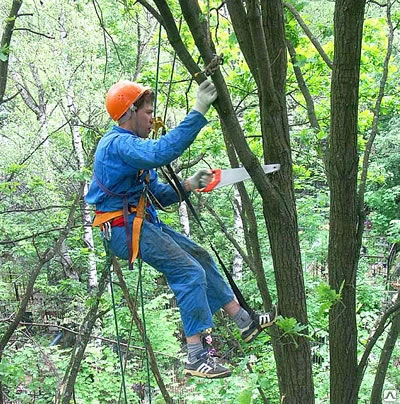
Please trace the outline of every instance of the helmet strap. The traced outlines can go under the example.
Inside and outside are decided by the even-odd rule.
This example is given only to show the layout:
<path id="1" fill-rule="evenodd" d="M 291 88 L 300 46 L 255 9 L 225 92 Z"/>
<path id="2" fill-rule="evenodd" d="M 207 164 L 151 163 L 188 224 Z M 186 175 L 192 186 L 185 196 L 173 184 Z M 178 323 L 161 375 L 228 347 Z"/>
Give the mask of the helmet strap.
<path id="1" fill-rule="evenodd" d="M 130 119 L 132 115 L 132 111 L 134 114 L 137 110 L 137 108 L 133 103 L 128 109 L 121 117 L 118 121 L 119 126 L 120 125 L 124 123 Z"/>

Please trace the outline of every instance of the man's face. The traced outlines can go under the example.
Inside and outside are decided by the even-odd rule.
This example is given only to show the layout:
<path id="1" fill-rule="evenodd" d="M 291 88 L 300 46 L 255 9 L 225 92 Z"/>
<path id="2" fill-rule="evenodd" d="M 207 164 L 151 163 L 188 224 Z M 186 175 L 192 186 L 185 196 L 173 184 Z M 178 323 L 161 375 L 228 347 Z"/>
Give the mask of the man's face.
<path id="1" fill-rule="evenodd" d="M 152 130 L 153 108 L 152 104 L 146 103 L 136 111 L 132 113 L 130 120 L 132 124 L 132 128 L 134 133 L 136 133 L 139 137 L 144 138 L 148 138 Z"/>

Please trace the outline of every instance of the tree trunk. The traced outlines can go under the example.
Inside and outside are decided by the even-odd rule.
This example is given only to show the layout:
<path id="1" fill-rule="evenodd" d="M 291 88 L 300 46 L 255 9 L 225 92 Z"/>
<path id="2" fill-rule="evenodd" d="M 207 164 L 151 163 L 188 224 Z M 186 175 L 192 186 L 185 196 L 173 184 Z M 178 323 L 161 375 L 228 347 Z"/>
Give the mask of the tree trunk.
<path id="1" fill-rule="evenodd" d="M 188 238 L 190 235 L 190 225 L 188 212 L 186 203 L 182 202 L 179 207 L 179 218 L 181 226 L 181 230 L 183 234 L 185 234 Z"/>
<path id="2" fill-rule="evenodd" d="M 79 122 L 78 115 L 78 110 L 75 104 L 74 90 L 70 79 L 66 81 L 65 85 L 66 91 L 66 107 L 70 116 L 70 124 L 72 135 L 73 145 L 76 155 L 76 159 L 79 171 L 82 173 L 85 168 L 85 158 Z M 98 285 L 97 272 L 95 256 L 92 224 L 90 205 L 83 199 L 82 204 L 83 240 L 83 242 L 89 252 L 88 257 L 88 290 L 91 291 L 97 289 Z M 60 39 L 63 43 L 69 34 L 65 29 L 63 10 L 59 16 L 60 26 Z M 70 61 L 66 55 L 64 62 L 60 64 L 60 69 L 61 71 L 65 70 L 65 66 L 70 66 Z M 84 195 L 86 195 L 88 188 L 88 183 L 85 179 L 84 184 Z"/>
<path id="3" fill-rule="evenodd" d="M 239 192 L 238 191 L 236 186 L 234 189 L 234 199 L 233 203 L 234 217 L 234 224 L 233 228 L 234 234 L 238 240 L 242 240 L 244 235 L 243 224 L 240 212 L 242 211 L 242 206 Z M 234 280 L 238 280 L 242 279 L 243 273 L 243 258 L 239 252 L 235 248 L 234 255 L 232 265 L 232 275 Z"/>
<path id="4" fill-rule="evenodd" d="M 82 204 L 83 237 L 84 246 L 85 245 L 89 252 L 88 257 L 88 291 L 95 290 L 98 286 L 97 272 L 95 256 L 93 234 L 90 205 L 83 199 Z M 78 167 L 81 172 L 85 167 L 84 155 L 83 151 L 82 140 L 77 122 L 75 124 L 75 120 L 72 120 L 72 131 L 74 148 L 75 150 L 78 163 Z M 88 190 L 88 184 L 85 179 L 84 186 L 84 194 L 86 194 Z"/>
<path id="5" fill-rule="evenodd" d="M 356 273 L 359 256 L 357 245 L 358 216 L 357 211 L 357 185 L 358 163 L 357 137 L 358 97 L 361 48 L 365 0 L 338 0 L 335 5 L 334 28 L 335 33 L 334 54 L 331 89 L 331 127 L 327 160 L 327 169 L 330 192 L 330 229 L 328 253 L 329 281 L 331 288 L 337 292 L 341 291 L 341 300 L 331 308 L 329 315 L 330 381 L 330 398 L 332 404 L 357 403 L 357 397 L 353 396 L 352 391 L 357 375 L 357 334 L 355 302 L 356 296 Z"/>
<path id="6" fill-rule="evenodd" d="M 90 339 L 93 328 L 98 317 L 97 316 L 98 308 L 103 294 L 107 285 L 109 270 L 110 272 L 111 259 L 106 262 L 106 263 L 96 291 L 92 291 L 93 293 L 91 301 L 91 305 L 81 325 L 70 359 L 60 386 L 58 386 L 55 401 L 56 404 L 70 404 L 74 394 L 74 387 L 85 351 Z"/>
<path id="7" fill-rule="evenodd" d="M 241 254 L 252 272 L 255 276 L 258 288 L 262 298 L 264 311 L 270 310 L 272 303 L 272 301 L 268 286 L 267 280 L 265 276 L 263 261 L 258 234 L 258 226 L 255 212 L 251 197 L 249 195 L 243 183 L 238 183 L 237 187 L 240 197 L 242 208 L 240 211 L 246 248 L 247 250 L 247 257 Z M 232 167 L 239 167 L 239 162 L 234 148 L 228 137 L 228 134 L 224 134 L 224 139 L 229 160 Z M 238 252 L 239 250 L 235 247 Z"/>
<path id="8" fill-rule="evenodd" d="M 61 264 L 63 268 L 65 276 L 70 279 L 77 281 L 79 280 L 79 276 L 78 272 L 74 269 L 73 263 L 69 253 L 67 245 L 65 239 L 64 242 L 61 244 L 60 249 L 58 252 L 61 258 Z"/>
<path id="9" fill-rule="evenodd" d="M 4 52 L 9 50 L 11 42 L 14 27 L 18 12 L 22 4 L 22 0 L 13 0 L 10 12 L 5 25 L 0 44 L 0 48 Z M 5 60 L 0 59 L 0 106 L 4 101 L 4 95 L 6 90 L 8 73 L 9 56 L 7 52 Z"/>
<path id="10" fill-rule="evenodd" d="M 391 327 L 385 341 L 384 346 L 381 352 L 380 358 L 373 385 L 370 400 L 371 404 L 377 403 L 381 401 L 383 388 L 386 375 L 389 365 L 392 354 L 398 340 L 399 335 L 400 331 L 400 312 L 398 312 L 393 315 Z M 400 293 L 398 293 L 397 302 L 400 302 Z"/>
<path id="11" fill-rule="evenodd" d="M 306 309 L 304 283 L 301 263 L 292 175 L 289 135 L 285 100 L 286 48 L 282 2 L 277 0 L 260 3 L 254 0 L 246 2 L 246 8 L 241 0 L 228 0 L 227 4 L 237 38 L 258 87 L 265 155 L 265 161 L 282 163 L 282 170 L 274 176 L 265 175 L 257 158 L 250 149 L 233 108 L 229 93 L 221 72 L 217 70 L 212 77 L 218 92 L 218 98 L 214 105 L 218 112 L 225 139 L 234 146 L 235 152 L 251 176 L 263 200 L 264 215 L 269 235 L 277 283 L 280 313 L 284 316 L 293 317 L 303 324 L 308 322 Z M 273 340 L 278 370 L 278 377 L 282 398 L 287 403 L 314 402 L 314 393 L 311 368 L 311 354 L 307 338 L 299 337 L 296 344 Z M 209 63 L 216 53 L 210 34 L 206 16 L 202 15 L 198 2 L 194 0 L 180 0 L 180 7 L 205 64 Z M 205 77 L 182 42 L 171 11 L 163 0 L 154 0 L 159 12 L 154 14 L 166 29 L 169 41 L 188 70 L 199 83 Z M 138 1 L 150 11 L 154 12 L 146 1 Z"/>

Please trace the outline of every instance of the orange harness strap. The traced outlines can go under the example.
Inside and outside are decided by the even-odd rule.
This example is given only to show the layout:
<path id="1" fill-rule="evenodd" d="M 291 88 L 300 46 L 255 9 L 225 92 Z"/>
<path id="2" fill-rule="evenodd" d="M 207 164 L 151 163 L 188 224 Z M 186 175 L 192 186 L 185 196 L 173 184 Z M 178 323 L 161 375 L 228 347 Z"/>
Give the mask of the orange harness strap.
<path id="1" fill-rule="evenodd" d="M 142 195 L 139 200 L 139 202 L 136 208 L 136 215 L 133 222 L 132 229 L 132 251 L 131 264 L 133 263 L 139 254 L 139 242 L 142 224 L 143 224 L 145 209 L 145 200 L 146 198 Z"/>
<path id="2" fill-rule="evenodd" d="M 132 213 L 136 212 L 136 216 L 133 221 L 131 243 L 132 241 L 132 252 L 131 263 L 133 263 L 139 254 L 139 242 L 141 229 L 143 221 L 145 214 L 145 198 L 143 194 L 139 200 L 137 207 L 129 207 L 129 212 Z M 94 220 L 92 224 L 93 227 L 100 226 L 117 218 L 123 217 L 123 209 L 115 211 L 101 213 L 97 213 Z"/>
<path id="3" fill-rule="evenodd" d="M 123 216 L 123 211 L 121 208 L 121 210 L 109 212 L 97 213 L 92 224 L 93 227 L 101 226 L 103 224 L 112 220 Z M 131 208 L 130 210 L 131 214 L 132 212 Z M 134 208 L 135 209 L 133 212 L 137 210 Z"/>

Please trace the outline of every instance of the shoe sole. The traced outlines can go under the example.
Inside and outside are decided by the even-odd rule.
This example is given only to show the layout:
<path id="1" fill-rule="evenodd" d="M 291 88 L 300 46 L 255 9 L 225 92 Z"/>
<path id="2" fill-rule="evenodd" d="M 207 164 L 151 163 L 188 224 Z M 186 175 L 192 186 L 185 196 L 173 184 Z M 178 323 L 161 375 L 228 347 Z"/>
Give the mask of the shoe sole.
<path id="1" fill-rule="evenodd" d="M 209 373 L 203 373 L 195 371 L 189 370 L 184 370 L 184 376 L 190 377 L 191 376 L 203 378 L 211 379 L 228 377 L 230 376 L 232 372 L 231 371 L 227 371 L 222 373 L 215 374 Z"/>

